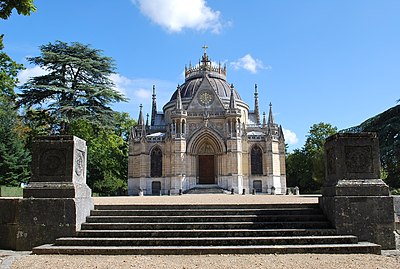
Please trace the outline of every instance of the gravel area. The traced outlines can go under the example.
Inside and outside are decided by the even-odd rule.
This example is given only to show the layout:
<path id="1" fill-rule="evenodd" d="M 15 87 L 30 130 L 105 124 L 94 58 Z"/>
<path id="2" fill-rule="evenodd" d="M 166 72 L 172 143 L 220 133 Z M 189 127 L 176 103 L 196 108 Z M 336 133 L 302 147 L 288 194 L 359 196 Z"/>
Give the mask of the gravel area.
<path id="1" fill-rule="evenodd" d="M 179 269 L 200 268 L 214 269 L 223 268 L 272 268 L 279 269 L 283 268 L 310 269 L 335 269 L 340 268 L 353 269 L 375 269 L 379 268 L 386 269 L 396 269 L 400 268 L 400 261 L 397 257 L 393 257 L 374 255 L 342 255 L 310 254 L 289 254 L 287 255 L 231 255 L 179 256 L 77 256 L 55 255 L 33 255 L 25 256 L 16 260 L 10 268 L 15 269 L 43 269 L 66 268 L 95 268 L 99 269 L 114 268 L 156 268 L 160 269 L 167 268 L 181 268 Z"/>
<path id="2" fill-rule="evenodd" d="M 28 255 L 30 252 L 13 252 L 0 250 L 0 269 L 37 269 L 74 268 L 146 268 L 178 268 L 182 269 L 197 268 L 217 269 L 222 268 L 282 268 L 311 269 L 315 268 L 322 269 L 339 268 L 354 269 L 362 268 L 400 269 L 400 251 L 383 251 L 382 255 L 363 254 L 347 255 L 307 254 L 265 255 L 183 255 L 179 256 L 145 255 L 116 256 L 100 255 L 92 256 L 76 255 L 72 256 L 64 255 Z M 94 197 L 94 204 L 191 204 L 260 203 L 278 204 L 291 203 L 314 203 L 318 202 L 318 196 L 303 196 L 237 195 L 220 194 L 207 195 L 197 194 L 199 195 L 127 197 Z"/>

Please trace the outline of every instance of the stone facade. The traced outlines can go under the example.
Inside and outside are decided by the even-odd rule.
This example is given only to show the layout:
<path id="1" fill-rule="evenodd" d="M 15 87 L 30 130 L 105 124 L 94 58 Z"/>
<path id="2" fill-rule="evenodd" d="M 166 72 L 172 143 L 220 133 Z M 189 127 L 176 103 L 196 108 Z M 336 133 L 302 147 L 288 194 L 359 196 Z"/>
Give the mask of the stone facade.
<path id="1" fill-rule="evenodd" d="M 258 90 L 256 84 L 254 95 L 254 111 L 249 111 L 249 105 L 244 102 L 235 88 L 226 81 L 226 66 L 213 66 L 205 50 L 202 59 L 197 66 L 185 67 L 185 82 L 173 94 L 169 102 L 164 105 L 163 112 L 157 112 L 156 94 L 154 85 L 153 90 L 151 121 L 145 121 L 141 107 L 137 126 L 132 130 L 129 145 L 128 192 L 132 196 L 142 192 L 146 195 L 153 194 L 177 194 L 201 185 L 212 185 L 239 193 L 257 191 L 257 192 L 282 194 L 286 193 L 285 150 L 285 141 L 281 126 L 274 122 L 271 103 L 267 121 L 265 112 L 261 123 L 258 99 Z"/>
<path id="2" fill-rule="evenodd" d="M 357 236 L 360 241 L 367 241 L 382 245 L 383 249 L 395 249 L 394 222 L 394 212 L 393 197 L 390 196 L 389 188 L 380 178 L 380 167 L 378 137 L 373 133 L 345 134 L 337 134 L 327 139 L 325 144 L 326 176 L 326 180 L 322 189 L 322 196 L 320 199 L 320 204 L 325 214 L 331 222 L 339 234 L 352 234 Z"/>

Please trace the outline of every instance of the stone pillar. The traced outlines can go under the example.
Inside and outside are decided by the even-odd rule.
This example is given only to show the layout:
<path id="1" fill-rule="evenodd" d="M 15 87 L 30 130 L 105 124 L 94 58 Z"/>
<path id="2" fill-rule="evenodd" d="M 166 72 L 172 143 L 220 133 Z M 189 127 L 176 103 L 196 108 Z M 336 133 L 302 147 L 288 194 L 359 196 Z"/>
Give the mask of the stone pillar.
<path id="1" fill-rule="evenodd" d="M 326 140 L 325 149 L 326 178 L 322 190 L 322 197 L 320 197 L 320 206 L 339 234 L 352 234 L 358 236 L 360 241 L 367 241 L 379 244 L 385 249 L 395 249 L 393 198 L 390 195 L 389 188 L 380 178 L 380 169 L 379 148 L 378 139 L 375 133 L 361 133 L 355 134 L 343 133 L 331 136 Z"/>
<path id="2" fill-rule="evenodd" d="M 15 248 L 18 250 L 29 250 L 36 246 L 47 243 L 53 243 L 57 237 L 73 236 L 90 213 L 93 208 L 93 202 L 91 196 L 91 190 L 86 184 L 86 169 L 87 151 L 86 142 L 78 137 L 70 136 L 51 136 L 49 137 L 40 137 L 33 143 L 32 160 L 32 176 L 29 184 L 24 190 L 23 197 L 25 198 L 20 200 L 16 214 L 17 230 Z"/>

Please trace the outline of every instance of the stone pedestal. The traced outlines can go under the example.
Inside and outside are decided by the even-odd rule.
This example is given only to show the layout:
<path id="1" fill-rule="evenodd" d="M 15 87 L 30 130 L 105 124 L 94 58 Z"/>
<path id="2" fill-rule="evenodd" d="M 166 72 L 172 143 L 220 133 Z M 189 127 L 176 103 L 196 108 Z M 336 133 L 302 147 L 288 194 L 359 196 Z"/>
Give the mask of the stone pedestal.
<path id="1" fill-rule="evenodd" d="M 73 236 L 90 213 L 94 206 L 91 196 L 91 190 L 86 184 L 86 166 L 87 150 L 85 141 L 73 136 L 53 136 L 49 137 L 41 137 L 33 143 L 32 162 L 32 177 L 29 184 L 24 190 L 23 199 L 10 200 L 2 206 L 9 206 L 12 213 L 7 215 L 7 222 L 0 223 L 9 230 L 4 236 L 8 240 L 7 248 L 19 250 L 29 250 L 36 246 L 47 243 L 53 243 L 57 237 Z"/>
<path id="2" fill-rule="evenodd" d="M 322 189 L 322 196 L 320 199 L 320 205 L 325 214 L 340 234 L 352 234 L 358 236 L 360 241 L 367 241 L 379 244 L 385 249 L 395 249 L 393 199 L 390 195 L 389 188 L 380 178 L 379 144 L 376 134 L 372 133 L 345 134 L 337 134 L 328 138 L 325 144 L 326 180 Z"/>

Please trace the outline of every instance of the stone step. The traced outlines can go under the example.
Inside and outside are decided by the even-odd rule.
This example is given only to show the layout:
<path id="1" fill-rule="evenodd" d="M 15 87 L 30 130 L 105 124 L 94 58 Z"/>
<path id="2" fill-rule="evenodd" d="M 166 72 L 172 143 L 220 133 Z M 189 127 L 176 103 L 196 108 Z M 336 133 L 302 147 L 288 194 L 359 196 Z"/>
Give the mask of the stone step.
<path id="1" fill-rule="evenodd" d="M 93 216 L 87 217 L 86 222 L 89 223 L 168 223 L 172 223 L 187 222 L 191 223 L 204 222 L 290 222 L 313 221 L 324 221 L 325 217 L 322 215 L 236 215 L 232 216 L 226 215 L 222 216 L 216 215 L 210 216 L 201 216 L 130 216 Z"/>
<path id="2" fill-rule="evenodd" d="M 309 244 L 355 244 L 358 242 L 357 237 L 353 236 L 296 236 L 292 237 L 231 237 L 223 238 L 219 237 L 205 238 L 181 238 L 177 237 L 173 238 L 82 238 L 78 237 L 66 238 L 60 238 L 56 240 L 55 245 L 58 246 L 178 246 L 233 246 L 256 245 L 286 245 Z"/>
<path id="3" fill-rule="evenodd" d="M 255 237 L 278 236 L 324 236 L 336 235 L 336 229 L 242 229 L 216 230 L 208 229 L 206 230 L 82 230 L 77 232 L 77 236 L 83 238 L 100 237 L 119 238 L 124 237 L 139 238 L 162 237 L 167 238 L 174 237 L 178 237 L 182 238 L 187 237 L 195 237 L 199 238 L 204 237 Z"/>
<path id="4" fill-rule="evenodd" d="M 161 205 L 97 205 L 85 222 L 81 226 L 81 230 L 76 233 L 76 237 L 66 238 L 59 238 L 53 246 L 49 245 L 35 248 L 33 254 L 108 254 L 112 255 L 125 254 L 147 254 L 162 255 L 173 254 L 177 255 L 190 254 L 239 254 L 274 253 L 380 253 L 380 245 L 365 243 L 357 243 L 357 237 L 349 235 L 337 235 L 317 204 L 234 204 L 224 205 L 218 204 L 172 205 L 165 204 Z"/>
<path id="5" fill-rule="evenodd" d="M 184 229 L 188 230 L 211 229 L 225 229 L 223 230 L 232 229 L 308 229 L 306 228 L 315 229 L 327 229 L 331 228 L 329 221 L 302 221 L 300 222 L 196 222 L 172 223 L 168 222 L 160 223 L 84 223 L 81 225 L 81 229 L 86 230 L 161 230 L 159 229 L 168 230 L 179 230 Z"/>
<path id="6" fill-rule="evenodd" d="M 184 194 L 219 194 L 228 193 L 230 192 L 221 188 L 215 187 L 205 187 L 203 188 L 195 188 L 185 191 Z"/>
<path id="7" fill-rule="evenodd" d="M 251 245 L 243 246 L 161 246 L 151 246 L 147 247 L 143 246 L 138 247 L 126 246 L 63 246 L 45 245 L 37 247 L 32 250 L 32 254 L 55 254 L 78 255 L 194 255 L 217 254 L 291 254 L 298 253 L 333 254 L 357 254 L 362 253 L 377 254 L 381 254 L 381 250 L 379 245 L 365 242 L 354 244 L 332 244 L 310 245 L 273 245 L 267 246 L 263 245 L 255 246 Z"/>
<path id="8" fill-rule="evenodd" d="M 217 209 L 227 210 L 232 209 L 243 209 L 247 210 L 254 209 L 273 209 L 277 210 L 296 209 L 319 209 L 318 204 L 291 204 L 286 204 L 138 204 L 108 205 L 95 205 L 95 210 L 182 210 Z"/>
<path id="9" fill-rule="evenodd" d="M 182 210 L 174 209 L 176 210 L 162 209 L 158 210 L 156 209 L 150 210 L 146 209 L 142 210 L 91 210 L 91 216 L 166 216 L 207 215 L 274 215 L 318 215 L 322 214 L 322 210 L 318 208 L 271 208 L 269 209 L 180 209 Z"/>

